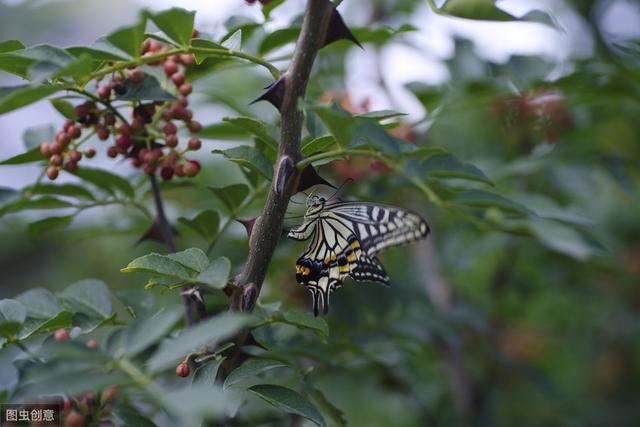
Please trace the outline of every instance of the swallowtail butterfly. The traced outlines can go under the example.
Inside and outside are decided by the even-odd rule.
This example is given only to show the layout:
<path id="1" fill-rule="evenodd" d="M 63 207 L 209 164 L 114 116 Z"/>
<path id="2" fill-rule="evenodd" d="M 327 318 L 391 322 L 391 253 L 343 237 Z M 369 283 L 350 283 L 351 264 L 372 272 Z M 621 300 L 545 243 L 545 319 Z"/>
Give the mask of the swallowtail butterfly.
<path id="1" fill-rule="evenodd" d="M 287 233 L 289 238 L 301 241 L 312 238 L 309 246 L 296 263 L 296 280 L 311 292 L 313 299 L 313 309 L 316 317 L 321 310 L 328 314 L 330 293 L 341 286 L 347 276 L 357 281 L 372 281 L 390 285 L 390 280 L 376 254 L 383 249 L 418 240 L 427 236 L 430 230 L 426 221 L 416 214 L 399 208 L 370 203 L 354 202 L 340 202 L 328 204 L 325 198 L 313 194 L 307 200 L 303 224 Z"/>

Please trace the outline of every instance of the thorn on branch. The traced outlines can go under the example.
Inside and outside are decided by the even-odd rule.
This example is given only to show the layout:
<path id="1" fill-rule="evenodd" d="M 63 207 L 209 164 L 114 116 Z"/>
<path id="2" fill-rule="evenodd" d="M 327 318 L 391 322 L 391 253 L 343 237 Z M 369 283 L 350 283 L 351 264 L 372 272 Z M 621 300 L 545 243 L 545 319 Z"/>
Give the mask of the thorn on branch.
<path id="1" fill-rule="evenodd" d="M 166 241 L 163 230 L 163 227 L 157 215 L 155 219 L 151 225 L 144 233 L 136 242 L 135 245 L 137 245 L 146 240 L 152 240 L 157 241 L 161 243 L 166 243 Z M 175 228 L 171 227 L 170 229 L 173 236 L 177 235 L 177 232 Z"/>
<path id="2" fill-rule="evenodd" d="M 279 110 L 280 112 L 284 96 L 285 88 L 285 77 L 284 75 L 276 81 L 264 88 L 266 90 L 261 95 L 250 103 L 250 105 L 256 103 L 260 101 L 266 101 L 270 103 Z"/>
<path id="3" fill-rule="evenodd" d="M 244 226 L 247 233 L 248 240 L 249 239 L 251 239 L 251 236 L 255 222 L 257 218 L 258 217 L 247 220 L 237 219 L 236 217 L 235 221 L 236 221 Z"/>
<path id="4" fill-rule="evenodd" d="M 300 178 L 296 192 L 301 192 L 315 185 L 320 185 L 320 184 L 329 186 L 333 188 L 337 188 L 329 182 L 319 175 L 317 171 L 312 165 L 308 165 L 302 170 Z"/>
<path id="5" fill-rule="evenodd" d="M 293 176 L 296 169 L 294 163 L 290 157 L 284 154 L 281 158 L 278 164 L 276 172 L 274 182 L 273 180 L 274 187 L 274 191 L 278 194 L 284 194 L 286 188 L 289 183 L 290 178 Z"/>
<path id="6" fill-rule="evenodd" d="M 353 34 L 346 25 L 340 14 L 337 9 L 334 8 L 332 12 L 329 25 L 325 39 L 322 47 L 326 46 L 335 41 L 342 39 L 348 40 L 354 43 L 362 49 L 364 48 Z"/>

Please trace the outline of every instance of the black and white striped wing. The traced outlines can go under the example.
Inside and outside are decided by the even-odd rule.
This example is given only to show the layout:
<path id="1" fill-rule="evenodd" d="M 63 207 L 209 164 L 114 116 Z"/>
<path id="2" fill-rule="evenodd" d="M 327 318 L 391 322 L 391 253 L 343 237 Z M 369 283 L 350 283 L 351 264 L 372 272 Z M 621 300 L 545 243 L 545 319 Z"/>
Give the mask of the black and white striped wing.
<path id="1" fill-rule="evenodd" d="M 425 220 L 415 213 L 394 207 L 370 203 L 352 202 L 342 202 L 326 206 L 326 209 L 337 216 L 345 219 L 353 224 L 353 230 L 365 253 L 371 257 L 383 249 L 408 243 L 418 240 L 427 236 L 430 230 Z"/>

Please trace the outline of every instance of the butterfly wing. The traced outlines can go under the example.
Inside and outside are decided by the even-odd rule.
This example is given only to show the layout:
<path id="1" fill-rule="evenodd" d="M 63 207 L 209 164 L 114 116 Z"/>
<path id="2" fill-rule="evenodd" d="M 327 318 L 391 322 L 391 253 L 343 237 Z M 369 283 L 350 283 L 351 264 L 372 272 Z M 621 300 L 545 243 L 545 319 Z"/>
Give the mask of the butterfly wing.
<path id="1" fill-rule="evenodd" d="M 427 222 L 418 215 L 412 212 L 394 207 L 369 203 L 351 202 L 341 202 L 325 207 L 336 215 L 352 222 L 355 235 L 360 242 L 366 254 L 371 257 L 383 249 L 408 243 L 418 240 L 427 236 L 430 231 Z"/>

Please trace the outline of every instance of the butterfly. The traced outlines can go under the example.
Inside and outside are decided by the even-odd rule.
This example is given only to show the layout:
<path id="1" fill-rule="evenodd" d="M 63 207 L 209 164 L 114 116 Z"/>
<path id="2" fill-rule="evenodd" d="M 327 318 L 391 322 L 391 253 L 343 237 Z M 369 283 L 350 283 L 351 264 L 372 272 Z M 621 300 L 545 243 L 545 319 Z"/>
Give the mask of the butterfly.
<path id="1" fill-rule="evenodd" d="M 326 199 L 312 194 L 307 200 L 303 223 L 298 227 L 289 231 L 288 237 L 295 240 L 303 241 L 311 238 L 309 246 L 296 262 L 296 280 L 311 292 L 313 299 L 313 309 L 316 316 L 322 310 L 325 315 L 329 310 L 329 299 L 331 292 L 343 285 L 343 281 L 347 276 L 357 281 L 371 281 L 390 285 L 390 280 L 376 254 L 383 249 L 415 241 L 426 237 L 431 230 L 425 220 L 415 213 L 395 207 L 365 202 L 344 202 L 328 203 Z"/>

